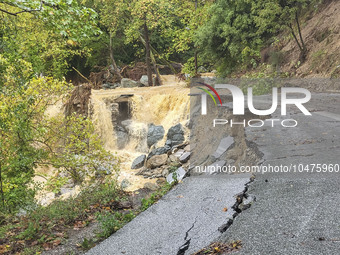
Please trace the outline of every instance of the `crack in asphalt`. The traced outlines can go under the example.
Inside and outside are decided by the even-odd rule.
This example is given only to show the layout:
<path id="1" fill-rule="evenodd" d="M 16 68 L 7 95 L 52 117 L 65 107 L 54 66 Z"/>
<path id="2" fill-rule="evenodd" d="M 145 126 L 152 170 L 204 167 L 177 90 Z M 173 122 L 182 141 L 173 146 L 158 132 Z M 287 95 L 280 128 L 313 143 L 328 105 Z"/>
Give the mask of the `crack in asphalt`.
<path id="1" fill-rule="evenodd" d="M 186 231 L 184 241 L 186 241 L 179 249 L 177 253 L 177 255 L 185 255 L 185 253 L 189 248 L 191 240 L 191 238 L 187 240 L 189 232 L 193 229 L 196 223 L 197 219 L 197 216 L 191 227 Z"/>
<path id="2" fill-rule="evenodd" d="M 251 204 L 248 205 L 248 206 L 241 209 L 241 208 L 238 207 L 242 204 L 243 200 L 248 198 L 248 194 L 247 194 L 249 187 L 254 180 L 255 180 L 255 176 L 253 175 L 250 179 L 250 181 L 245 184 L 245 186 L 244 190 L 240 193 L 236 195 L 236 201 L 232 208 L 235 212 L 232 217 L 232 218 L 228 219 L 227 223 L 224 224 L 219 227 L 218 230 L 219 232 L 223 233 L 229 229 L 229 228 L 233 223 L 235 219 L 241 212 L 250 208 Z M 255 196 L 253 202 L 257 201 L 256 200 L 256 197 Z"/>

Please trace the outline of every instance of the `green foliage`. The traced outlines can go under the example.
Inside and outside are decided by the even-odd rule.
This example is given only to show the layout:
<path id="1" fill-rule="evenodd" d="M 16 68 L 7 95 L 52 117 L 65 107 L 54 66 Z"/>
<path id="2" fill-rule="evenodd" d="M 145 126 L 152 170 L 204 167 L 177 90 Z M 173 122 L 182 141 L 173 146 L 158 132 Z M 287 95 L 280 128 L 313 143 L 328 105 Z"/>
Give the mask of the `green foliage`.
<path id="1" fill-rule="evenodd" d="M 0 177 L 1 184 L 0 195 L 1 202 L 0 205 L 1 209 L 15 210 L 20 207 L 24 207 L 30 203 L 34 196 L 34 190 L 31 184 L 34 173 L 34 169 L 39 161 L 43 160 L 47 156 L 48 152 L 43 148 L 46 143 L 43 139 L 47 132 L 46 121 L 43 116 L 49 104 L 54 104 L 63 95 L 68 91 L 68 86 L 65 82 L 60 82 L 47 78 L 32 78 L 30 82 L 23 82 L 31 77 L 31 65 L 25 61 L 20 61 L 15 65 L 11 65 L 9 60 L 0 55 L 0 60 L 2 64 L 1 72 L 0 91 Z"/>
<path id="2" fill-rule="evenodd" d="M 68 182 L 68 178 L 67 177 L 55 176 L 51 176 L 47 181 L 45 185 L 45 189 L 48 191 L 52 192 L 56 194 L 60 192 L 61 188 Z"/>
<path id="3" fill-rule="evenodd" d="M 16 65 L 11 65 L 9 60 L 0 55 L 2 77 L 0 85 L 0 179 L 1 186 L 0 193 L 0 208 L 4 210 L 15 211 L 32 203 L 35 192 L 32 180 L 34 175 L 34 169 L 40 164 L 51 164 L 59 170 L 68 172 L 75 182 L 81 183 L 86 177 L 94 176 L 95 172 L 100 173 L 103 169 L 114 176 L 118 173 L 119 167 L 118 159 L 103 149 L 102 145 L 99 139 L 94 133 L 93 125 L 89 119 L 85 119 L 81 116 L 72 115 L 64 119 L 62 115 L 51 119 L 45 113 L 49 105 L 53 105 L 57 102 L 66 98 L 71 89 L 70 85 L 63 81 L 59 81 L 51 78 L 31 78 L 31 65 L 25 61 L 21 61 Z M 60 188 L 61 182 L 55 188 Z"/>
<path id="4" fill-rule="evenodd" d="M 196 38 L 197 43 L 201 48 L 205 56 L 210 57 L 214 60 L 217 61 L 218 71 L 223 74 L 233 71 L 237 67 L 242 65 L 244 61 L 251 59 L 258 51 L 262 44 L 262 38 L 258 35 L 258 31 L 254 20 L 254 16 L 252 13 L 252 1 L 240 0 L 242 1 L 233 1 L 229 0 L 225 1 L 220 0 L 214 3 L 209 9 L 210 19 L 201 27 L 198 30 Z"/>
<path id="5" fill-rule="evenodd" d="M 173 186 L 173 184 L 168 184 L 167 182 L 167 184 L 163 186 L 158 190 L 153 193 L 147 198 L 143 198 L 142 201 L 141 211 L 145 211 L 147 209 L 156 202 L 170 190 Z"/>
<path id="6" fill-rule="evenodd" d="M 101 174 L 110 173 L 116 178 L 119 170 L 119 159 L 103 148 L 100 138 L 95 134 L 93 124 L 91 120 L 87 119 L 80 115 L 73 114 L 63 119 L 58 116 L 52 120 L 53 125 L 50 130 L 49 136 L 53 143 L 52 147 L 55 152 L 51 157 L 51 162 L 54 167 L 69 174 L 75 183 L 82 183 L 86 177 L 95 177 L 96 174 Z"/>
<path id="7" fill-rule="evenodd" d="M 96 245 L 95 244 L 95 243 L 93 239 L 90 239 L 84 238 L 83 242 L 80 244 L 82 245 L 80 245 L 83 250 L 88 250 Z"/>
<path id="8" fill-rule="evenodd" d="M 115 202 L 126 198 L 126 194 L 121 192 L 117 188 L 116 180 L 108 181 L 104 183 L 98 183 L 86 188 L 76 197 L 72 197 L 64 201 L 58 200 L 54 201 L 46 207 L 39 206 L 34 210 L 28 212 L 26 216 L 16 217 L 6 217 L 5 222 L 1 223 L 0 228 L 0 238 L 5 241 L 5 245 L 10 244 L 8 250 L 11 251 L 12 247 L 18 252 L 18 248 L 22 249 L 26 247 L 23 251 L 19 250 L 21 254 L 33 254 L 29 251 L 40 251 L 41 245 L 60 240 L 67 237 L 67 232 L 70 227 L 81 225 L 81 227 L 85 226 L 96 218 L 95 215 L 98 211 L 102 215 L 106 214 L 103 208 L 114 204 Z M 125 215 L 119 214 L 121 216 L 116 218 L 120 225 L 133 219 L 134 215 L 130 212 Z M 91 247 L 93 240 L 85 240 L 82 244 L 83 248 Z M 29 246 L 33 241 L 37 241 L 37 244 L 31 247 L 27 247 L 27 243 Z M 15 245 L 15 243 L 20 243 L 20 245 Z M 26 240 L 29 242 L 22 242 Z M 62 238 L 60 235 L 62 232 Z"/>
<path id="9" fill-rule="evenodd" d="M 99 214 L 97 217 L 98 221 L 101 226 L 101 232 L 97 235 L 101 238 L 106 238 L 118 230 L 127 223 L 131 221 L 135 216 L 136 215 L 132 212 L 126 213 L 116 212 L 114 213 L 109 213 Z"/>
<path id="10" fill-rule="evenodd" d="M 69 68 L 69 63 L 74 56 L 85 56 L 89 54 L 89 48 L 81 46 L 89 38 L 101 32 L 96 26 L 97 15 L 93 9 L 81 7 L 77 1 L 57 0 L 42 1 L 34 0 L 32 1 L 7 1 L 0 3 L 0 9 L 13 13 L 21 12 L 14 16 L 4 12 L 0 12 L 3 21 L 0 26 L 0 52 L 13 63 L 20 59 L 30 63 L 32 68 L 32 72 L 36 74 L 44 74 L 55 77 L 61 78 Z M 28 10 L 37 10 L 30 12 L 24 12 Z M 41 7 L 39 3 L 44 3 Z"/>
<path id="11" fill-rule="evenodd" d="M 257 1 L 241 0 L 237 1 L 229 0 L 217 0 L 209 9 L 210 19 L 197 30 L 196 37 L 196 44 L 200 47 L 204 57 L 216 62 L 217 68 L 220 74 L 225 75 L 239 68 L 257 67 L 259 60 L 259 51 L 264 46 L 266 41 L 284 29 L 290 29 L 291 33 L 295 35 L 297 43 L 303 53 L 306 51 L 304 41 L 299 37 L 300 33 L 298 21 L 298 16 L 304 8 L 316 1 L 312 0 L 291 0 L 287 1 L 267 0 Z"/>

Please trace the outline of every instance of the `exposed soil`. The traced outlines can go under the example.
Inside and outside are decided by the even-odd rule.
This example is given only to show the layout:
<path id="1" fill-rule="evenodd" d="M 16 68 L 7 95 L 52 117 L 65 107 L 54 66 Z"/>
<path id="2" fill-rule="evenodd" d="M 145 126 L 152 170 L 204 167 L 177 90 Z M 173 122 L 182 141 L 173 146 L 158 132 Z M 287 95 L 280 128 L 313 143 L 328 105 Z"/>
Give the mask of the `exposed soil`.
<path id="1" fill-rule="evenodd" d="M 285 32 L 278 36 L 279 41 L 262 51 L 262 61 L 269 63 L 278 62 L 280 66 L 277 68 L 281 72 L 287 72 L 298 77 L 331 77 L 333 78 L 340 77 L 340 1 L 331 1 L 329 0 L 318 6 L 313 6 L 313 9 L 306 13 L 301 17 L 302 35 L 306 44 L 307 52 L 306 59 L 302 64 L 299 60 L 300 51 L 294 39 L 289 33 Z M 276 53 L 276 59 L 270 58 L 274 54 Z"/>

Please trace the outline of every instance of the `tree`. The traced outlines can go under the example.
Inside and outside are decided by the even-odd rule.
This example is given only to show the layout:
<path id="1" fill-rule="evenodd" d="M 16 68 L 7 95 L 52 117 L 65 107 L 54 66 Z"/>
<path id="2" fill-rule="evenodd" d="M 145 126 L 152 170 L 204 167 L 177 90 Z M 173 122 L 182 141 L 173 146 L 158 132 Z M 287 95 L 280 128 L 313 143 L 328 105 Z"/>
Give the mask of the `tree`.
<path id="1" fill-rule="evenodd" d="M 254 2 L 253 9 L 253 13 L 256 15 L 255 22 L 260 32 L 268 31 L 272 34 L 276 34 L 277 32 L 288 28 L 298 47 L 300 51 L 300 61 L 303 62 L 306 57 L 307 49 L 302 35 L 300 21 L 299 17 L 304 9 L 315 2 L 315 0 L 265 0 Z"/>
<path id="2" fill-rule="evenodd" d="M 10 61 L 14 62 L 18 59 L 22 59 L 32 64 L 34 74 L 42 74 L 62 78 L 64 74 L 68 71 L 70 60 L 75 56 L 89 55 L 90 49 L 85 47 L 81 47 L 84 42 L 90 37 L 101 32 L 96 26 L 97 15 L 93 9 L 81 7 L 76 1 L 56 0 L 40 1 L 36 0 L 30 1 L 3 1 L 0 1 L 0 18 L 2 21 L 0 27 L 0 52 Z"/>
<path id="3" fill-rule="evenodd" d="M 32 69 L 30 64 L 22 60 L 14 66 L 5 58 L 0 54 L 1 73 L 0 88 L 0 157 L 1 165 L 0 172 L 1 178 L 0 188 L 2 204 L 1 207 L 10 211 L 23 207 L 31 202 L 34 196 L 34 190 L 31 185 L 34 174 L 34 167 L 48 155 L 47 142 L 44 138 L 46 133 L 46 122 L 44 115 L 47 106 L 56 102 L 68 89 L 66 83 L 56 81 L 49 79 L 38 79 L 34 78 L 25 84 L 23 81 L 29 79 L 32 75 Z"/>
<path id="4" fill-rule="evenodd" d="M 130 13 L 130 22 L 127 27 L 125 31 L 127 37 L 127 41 L 137 40 L 141 40 L 145 48 L 145 60 L 147 67 L 148 82 L 149 86 L 153 85 L 152 77 L 151 54 L 151 48 L 150 37 L 155 30 L 159 31 L 164 35 L 170 31 L 173 20 L 173 16 L 175 12 L 176 6 L 172 4 L 171 0 L 141 0 L 143 1 L 133 0 L 127 8 Z M 154 68 L 156 65 L 154 62 Z"/>
<path id="5" fill-rule="evenodd" d="M 210 19 L 202 26 L 198 30 L 196 36 L 196 43 L 202 50 L 203 55 L 208 59 L 217 63 L 218 71 L 223 74 L 229 73 L 239 66 L 243 64 L 241 56 L 243 52 L 249 55 L 249 58 L 256 60 L 260 47 L 262 44 L 262 36 L 258 34 L 258 29 L 256 26 L 252 12 L 252 1 L 242 0 L 238 1 L 228 0 L 217 0 L 209 9 Z"/>
<path id="6" fill-rule="evenodd" d="M 126 45 L 127 44 L 138 42 L 144 47 L 145 60 L 147 68 L 148 82 L 150 87 L 153 85 L 152 72 L 153 74 L 152 68 L 157 76 L 156 51 L 152 45 L 153 37 L 157 37 L 159 42 L 161 37 L 168 37 L 172 35 L 171 31 L 174 20 L 177 17 L 175 11 L 178 5 L 176 1 L 166 0 L 145 0 L 139 1 L 135 0 L 131 1 L 123 0 L 113 1 L 103 2 L 102 21 L 108 29 L 110 34 L 110 39 L 117 40 L 124 36 Z M 160 84 L 160 79 L 158 75 L 157 79 Z"/>
<path id="7" fill-rule="evenodd" d="M 86 163 L 87 171 L 81 175 L 85 161 L 76 161 L 72 163 L 73 176 L 75 180 L 80 181 L 79 176 L 84 177 L 94 172 L 94 169 L 103 164 L 108 164 L 107 169 L 117 170 L 117 160 L 102 148 L 98 138 L 92 133 L 93 129 L 89 120 L 80 117 L 63 120 L 62 115 L 58 122 L 50 118 L 45 114 L 48 106 L 66 98 L 72 87 L 62 78 L 67 71 L 70 59 L 75 55 L 85 54 L 87 50 L 83 51 L 79 46 L 90 36 L 99 31 L 95 26 L 96 13 L 91 9 L 80 7 L 76 1 L 54 0 L 44 1 L 0 1 L 0 17 L 2 21 L 0 27 L 0 169 L 0 205 L 1 211 L 14 212 L 24 207 L 33 201 L 35 192 L 33 181 L 36 166 L 47 164 L 52 164 L 61 170 L 71 169 L 67 157 L 90 159 Z M 63 140 L 65 149 L 58 147 Z M 51 135 L 53 130 L 59 131 Z M 52 78 L 47 75 L 58 78 Z"/>

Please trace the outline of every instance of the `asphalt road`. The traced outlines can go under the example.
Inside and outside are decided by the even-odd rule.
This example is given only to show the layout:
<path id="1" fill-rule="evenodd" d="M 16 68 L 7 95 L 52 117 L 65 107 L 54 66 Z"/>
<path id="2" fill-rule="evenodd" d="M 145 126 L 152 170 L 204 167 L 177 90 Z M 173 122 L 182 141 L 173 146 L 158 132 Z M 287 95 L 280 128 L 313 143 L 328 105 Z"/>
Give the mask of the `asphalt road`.
<path id="1" fill-rule="evenodd" d="M 141 214 L 110 237 L 92 249 L 86 254 L 91 255 L 116 255 L 120 254 L 131 255 L 151 255 L 162 254 L 166 255 L 175 254 L 190 254 L 210 244 L 211 240 L 218 238 L 220 235 L 218 228 L 227 223 L 229 218 L 236 212 L 231 208 L 235 203 L 235 199 L 234 195 L 243 191 L 247 182 L 249 182 L 250 175 L 219 176 L 206 176 L 186 178 L 159 201 Z"/>
<path id="2" fill-rule="evenodd" d="M 124 254 L 128 255 L 181 254 L 192 254 L 213 241 L 230 242 L 241 239 L 242 247 L 236 254 L 264 255 L 289 254 L 308 255 L 315 254 L 340 255 L 340 201 L 339 190 L 340 182 L 339 173 L 330 172 L 329 164 L 340 164 L 340 94 L 314 94 L 307 108 L 312 112 L 312 116 L 305 116 L 298 110 L 294 108 L 289 109 L 289 115 L 285 117 L 298 120 L 298 126 L 294 128 L 274 127 L 246 128 L 247 140 L 254 142 L 263 154 L 262 166 L 287 166 L 291 173 L 256 173 L 256 179 L 250 184 L 246 194 L 256 197 L 256 201 L 247 209 L 238 214 L 226 232 L 222 233 L 218 230 L 236 212 L 231 208 L 235 203 L 235 194 L 243 192 L 250 175 L 225 175 L 188 177 L 158 202 L 110 237 L 89 251 L 87 255 Z M 328 164 L 328 171 L 319 173 L 316 167 L 311 174 L 312 164 Z M 257 97 L 257 105 L 268 101 L 267 96 Z M 301 166 L 309 166 L 309 172 L 301 170 Z M 283 118 L 276 112 L 271 118 Z M 294 164 L 297 169 L 294 173 Z"/>
<path id="3" fill-rule="evenodd" d="M 312 96 L 312 100 L 306 107 L 312 111 L 312 117 L 305 116 L 294 110 L 289 117 L 298 121 L 298 126 L 294 128 L 266 128 L 258 129 L 246 128 L 247 139 L 256 143 L 260 151 L 264 152 L 264 160 L 263 165 L 282 166 L 300 166 L 295 173 L 258 173 L 248 192 L 256 197 L 256 202 L 247 210 L 238 215 L 231 227 L 218 239 L 223 242 L 229 242 L 235 240 L 242 240 L 243 247 L 237 254 L 263 255 L 268 254 L 295 254 L 300 255 L 325 254 L 333 255 L 340 254 L 340 196 L 339 192 L 340 182 L 340 173 L 331 173 L 330 167 L 328 171 L 319 173 L 317 168 L 311 173 L 313 164 L 340 164 L 340 94 L 318 94 Z M 281 118 L 277 113 L 272 118 Z M 309 165 L 309 173 L 305 167 Z"/>

